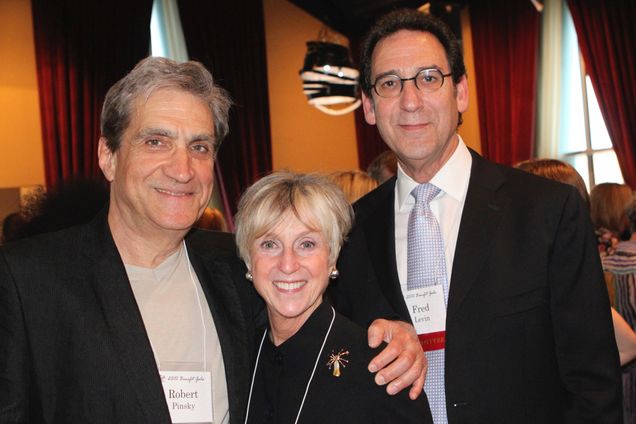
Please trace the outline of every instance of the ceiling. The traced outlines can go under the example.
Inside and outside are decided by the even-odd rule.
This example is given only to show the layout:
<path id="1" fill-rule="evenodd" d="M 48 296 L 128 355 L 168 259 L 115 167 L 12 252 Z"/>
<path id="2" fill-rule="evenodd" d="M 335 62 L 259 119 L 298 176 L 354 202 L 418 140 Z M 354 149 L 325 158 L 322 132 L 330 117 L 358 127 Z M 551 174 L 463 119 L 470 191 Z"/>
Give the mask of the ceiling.
<path id="1" fill-rule="evenodd" d="M 378 17 L 391 10 L 404 7 L 417 8 L 428 2 L 431 6 L 431 13 L 445 20 L 443 16 L 448 14 L 448 10 L 457 17 L 451 20 L 458 19 L 459 10 L 468 3 L 468 0 L 388 0 L 290 0 L 290 2 L 301 8 L 333 29 L 346 36 L 350 39 L 356 39 L 363 35 Z"/>

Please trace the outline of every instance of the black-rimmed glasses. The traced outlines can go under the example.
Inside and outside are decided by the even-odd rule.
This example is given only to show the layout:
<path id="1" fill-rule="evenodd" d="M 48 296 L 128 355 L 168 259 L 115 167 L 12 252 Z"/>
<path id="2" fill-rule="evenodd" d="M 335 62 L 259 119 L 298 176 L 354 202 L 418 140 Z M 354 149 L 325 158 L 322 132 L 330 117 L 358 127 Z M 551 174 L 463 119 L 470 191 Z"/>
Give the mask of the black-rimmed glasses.
<path id="1" fill-rule="evenodd" d="M 444 82 L 444 78 L 452 75 L 452 73 L 443 74 L 439 69 L 433 68 L 421 69 L 415 76 L 408 78 L 400 78 L 399 76 L 390 74 L 378 77 L 372 86 L 377 95 L 381 97 L 388 98 L 398 97 L 403 91 L 404 82 L 412 80 L 417 88 L 425 92 L 433 92 L 441 88 Z"/>

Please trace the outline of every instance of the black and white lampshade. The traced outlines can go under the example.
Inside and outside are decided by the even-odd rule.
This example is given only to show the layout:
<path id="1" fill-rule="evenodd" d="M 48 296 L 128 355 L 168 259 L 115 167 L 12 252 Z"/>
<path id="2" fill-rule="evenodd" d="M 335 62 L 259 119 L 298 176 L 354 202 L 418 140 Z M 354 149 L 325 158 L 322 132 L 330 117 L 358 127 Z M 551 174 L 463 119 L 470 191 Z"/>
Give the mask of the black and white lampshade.
<path id="1" fill-rule="evenodd" d="M 333 115 L 342 115 L 354 110 L 360 105 L 358 80 L 360 72 L 354 68 L 347 48 L 341 45 L 322 41 L 309 41 L 303 67 L 299 73 L 303 82 L 303 91 L 311 105 L 326 113 Z"/>

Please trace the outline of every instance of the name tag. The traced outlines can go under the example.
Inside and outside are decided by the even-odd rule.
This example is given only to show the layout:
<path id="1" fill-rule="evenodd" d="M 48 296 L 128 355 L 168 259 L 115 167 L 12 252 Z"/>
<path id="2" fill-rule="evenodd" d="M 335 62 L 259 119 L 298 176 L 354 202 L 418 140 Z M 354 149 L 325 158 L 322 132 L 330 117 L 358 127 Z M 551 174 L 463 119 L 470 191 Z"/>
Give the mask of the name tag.
<path id="1" fill-rule="evenodd" d="M 442 285 L 434 285 L 408 291 L 405 300 L 411 318 L 421 343 L 424 351 L 443 349 L 445 345 L 445 331 L 446 309 Z"/>
<path id="2" fill-rule="evenodd" d="M 213 423 L 213 412 L 211 390 L 211 372 L 168 371 L 160 371 L 161 378 L 165 396 L 170 413 L 172 423 Z"/>

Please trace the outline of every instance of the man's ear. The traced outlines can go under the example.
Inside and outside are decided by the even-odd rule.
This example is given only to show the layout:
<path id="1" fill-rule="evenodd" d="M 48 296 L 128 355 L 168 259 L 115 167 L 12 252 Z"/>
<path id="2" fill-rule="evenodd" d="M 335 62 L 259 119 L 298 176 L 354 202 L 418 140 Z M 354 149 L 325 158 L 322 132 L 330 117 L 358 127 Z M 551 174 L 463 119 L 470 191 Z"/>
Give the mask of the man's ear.
<path id="1" fill-rule="evenodd" d="M 100 136 L 98 147 L 98 162 L 101 169 L 105 177 L 109 182 L 113 181 L 115 177 L 116 163 L 116 154 L 108 147 L 106 138 Z"/>
<path id="2" fill-rule="evenodd" d="M 463 114 L 468 109 L 469 99 L 467 77 L 465 74 L 455 86 L 458 112 Z"/>
<path id="3" fill-rule="evenodd" d="M 376 121 L 374 109 L 373 99 L 363 92 L 361 93 L 363 109 L 366 122 L 371 125 L 375 125 Z"/>

